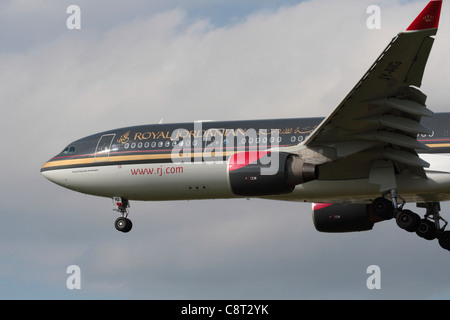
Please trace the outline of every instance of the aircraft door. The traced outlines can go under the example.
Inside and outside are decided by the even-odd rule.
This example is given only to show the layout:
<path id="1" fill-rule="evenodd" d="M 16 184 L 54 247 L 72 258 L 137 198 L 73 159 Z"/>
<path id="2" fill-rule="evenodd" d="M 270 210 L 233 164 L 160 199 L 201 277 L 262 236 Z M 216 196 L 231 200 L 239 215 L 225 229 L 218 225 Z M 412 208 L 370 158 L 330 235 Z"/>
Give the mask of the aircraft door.
<path id="1" fill-rule="evenodd" d="M 115 134 L 106 134 L 101 136 L 97 144 L 97 145 L 95 153 L 95 161 L 109 161 L 109 156 L 111 149 L 111 147 Z M 106 159 L 103 158 L 106 157 Z"/>

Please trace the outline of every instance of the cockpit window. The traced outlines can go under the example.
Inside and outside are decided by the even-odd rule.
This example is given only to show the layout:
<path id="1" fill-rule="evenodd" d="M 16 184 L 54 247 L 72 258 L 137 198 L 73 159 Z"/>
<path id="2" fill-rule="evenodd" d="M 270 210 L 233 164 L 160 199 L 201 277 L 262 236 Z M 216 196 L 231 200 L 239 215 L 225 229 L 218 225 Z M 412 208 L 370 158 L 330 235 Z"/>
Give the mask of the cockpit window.
<path id="1" fill-rule="evenodd" d="M 65 148 L 62 152 L 62 154 L 71 154 L 75 153 L 75 146 L 69 146 Z"/>

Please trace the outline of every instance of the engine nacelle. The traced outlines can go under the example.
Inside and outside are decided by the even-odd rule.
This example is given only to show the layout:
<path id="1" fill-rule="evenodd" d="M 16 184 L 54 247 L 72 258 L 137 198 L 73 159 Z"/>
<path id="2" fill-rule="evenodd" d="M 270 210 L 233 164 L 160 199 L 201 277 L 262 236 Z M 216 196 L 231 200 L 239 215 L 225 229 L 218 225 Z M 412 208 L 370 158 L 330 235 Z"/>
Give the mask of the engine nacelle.
<path id="1" fill-rule="evenodd" d="M 298 156 L 286 153 L 259 151 L 253 152 L 243 152 L 235 154 L 228 159 L 228 167 L 229 181 L 232 192 L 237 195 L 244 196 L 260 196 L 281 194 L 292 192 L 296 185 L 317 179 L 318 176 L 317 167 L 312 164 L 306 163 Z"/>
<path id="2" fill-rule="evenodd" d="M 313 206 L 313 221 L 316 229 L 321 232 L 335 233 L 363 231 L 371 230 L 375 222 L 383 221 L 383 219 L 377 216 L 372 212 L 372 208 L 370 204 L 335 204 L 315 203 Z"/>

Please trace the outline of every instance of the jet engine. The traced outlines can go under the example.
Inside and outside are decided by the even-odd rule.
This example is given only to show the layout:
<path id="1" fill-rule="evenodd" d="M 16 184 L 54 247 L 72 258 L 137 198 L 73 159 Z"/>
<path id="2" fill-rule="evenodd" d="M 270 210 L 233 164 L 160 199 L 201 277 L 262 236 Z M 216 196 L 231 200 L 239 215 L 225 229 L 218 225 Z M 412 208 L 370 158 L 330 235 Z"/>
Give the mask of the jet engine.
<path id="1" fill-rule="evenodd" d="M 371 230 L 375 222 L 383 221 L 384 219 L 374 214 L 372 210 L 372 206 L 369 204 L 341 204 L 315 203 L 313 206 L 313 221 L 316 229 L 321 232 L 336 233 L 364 231 Z"/>
<path id="2" fill-rule="evenodd" d="M 254 152 L 243 152 L 235 154 L 228 159 L 228 167 L 229 181 L 232 192 L 237 195 L 244 196 L 262 196 L 289 193 L 293 191 L 296 185 L 317 179 L 318 175 L 318 171 L 316 166 L 305 162 L 299 156 L 281 152 L 256 151 Z"/>

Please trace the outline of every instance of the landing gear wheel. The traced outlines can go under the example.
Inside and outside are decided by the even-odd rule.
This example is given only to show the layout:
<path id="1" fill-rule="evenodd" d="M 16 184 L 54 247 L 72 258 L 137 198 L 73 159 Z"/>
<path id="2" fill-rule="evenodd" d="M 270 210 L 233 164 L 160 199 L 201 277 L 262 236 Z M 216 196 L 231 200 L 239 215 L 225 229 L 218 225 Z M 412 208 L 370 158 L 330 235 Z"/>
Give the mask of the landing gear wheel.
<path id="1" fill-rule="evenodd" d="M 120 217 L 116 219 L 115 224 L 115 228 L 119 231 L 126 233 L 130 231 L 132 228 L 132 222 L 128 218 L 122 217 Z"/>
<path id="2" fill-rule="evenodd" d="M 437 234 L 437 229 L 435 223 L 427 219 L 421 219 L 418 227 L 416 231 L 416 233 L 418 236 L 423 238 L 427 240 L 432 240 L 436 238 Z"/>
<path id="3" fill-rule="evenodd" d="M 372 205 L 372 209 L 375 214 L 379 217 L 385 219 L 383 220 L 388 220 L 393 218 L 393 213 L 394 209 L 391 201 L 383 197 L 380 197 L 373 200 Z"/>
<path id="4" fill-rule="evenodd" d="M 130 231 L 132 228 L 132 221 L 127 218 L 128 214 L 128 208 L 130 207 L 129 202 L 128 200 L 119 196 L 114 196 L 113 199 L 114 211 L 118 211 L 121 216 L 115 220 L 115 228 L 119 231 L 126 233 Z"/>
<path id="5" fill-rule="evenodd" d="M 447 250 L 450 250 L 450 231 L 443 231 L 438 237 L 439 243 L 441 247 Z"/>
<path id="6" fill-rule="evenodd" d="M 409 210 L 403 210 L 398 213 L 398 214 L 396 218 L 397 225 L 401 228 L 409 232 L 413 232 L 417 230 L 419 226 L 420 222 L 420 216 Z"/>

